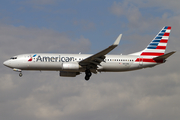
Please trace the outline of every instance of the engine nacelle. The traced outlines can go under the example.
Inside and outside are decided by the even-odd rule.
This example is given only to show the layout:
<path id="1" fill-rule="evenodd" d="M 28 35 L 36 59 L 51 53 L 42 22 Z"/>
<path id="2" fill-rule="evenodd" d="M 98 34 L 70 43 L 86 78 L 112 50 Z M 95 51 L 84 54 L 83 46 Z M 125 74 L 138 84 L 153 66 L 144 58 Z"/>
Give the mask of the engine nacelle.
<path id="1" fill-rule="evenodd" d="M 81 74 L 78 72 L 72 72 L 60 71 L 60 76 L 65 77 L 77 77 L 75 76 Z"/>
<path id="2" fill-rule="evenodd" d="M 63 63 L 62 65 L 62 69 L 65 70 L 77 70 L 81 67 L 80 66 L 77 62 L 66 62 L 68 63 Z"/>

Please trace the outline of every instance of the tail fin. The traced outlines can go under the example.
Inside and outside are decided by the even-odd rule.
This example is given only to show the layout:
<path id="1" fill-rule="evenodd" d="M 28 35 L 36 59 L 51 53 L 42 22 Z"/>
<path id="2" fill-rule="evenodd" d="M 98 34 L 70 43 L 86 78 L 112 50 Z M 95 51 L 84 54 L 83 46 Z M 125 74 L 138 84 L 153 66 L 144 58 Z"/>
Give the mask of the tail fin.
<path id="1" fill-rule="evenodd" d="M 155 57 L 159 56 L 164 55 L 166 48 L 170 33 L 171 29 L 171 26 L 165 26 L 155 37 L 145 49 L 137 53 L 130 54 L 133 55 L 138 55 L 144 57 L 142 56 L 147 56 L 152 58 Z"/>

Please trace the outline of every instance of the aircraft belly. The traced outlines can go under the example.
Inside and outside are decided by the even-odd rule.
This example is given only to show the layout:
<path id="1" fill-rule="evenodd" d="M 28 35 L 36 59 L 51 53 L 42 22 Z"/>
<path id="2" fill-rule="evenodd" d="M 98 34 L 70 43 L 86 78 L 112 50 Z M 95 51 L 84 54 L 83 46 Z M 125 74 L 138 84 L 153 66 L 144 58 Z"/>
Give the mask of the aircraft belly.
<path id="1" fill-rule="evenodd" d="M 125 63 L 127 64 L 119 63 L 104 63 L 102 66 L 102 71 L 118 71 L 116 72 L 121 71 L 128 71 L 130 67 L 130 64 Z"/>

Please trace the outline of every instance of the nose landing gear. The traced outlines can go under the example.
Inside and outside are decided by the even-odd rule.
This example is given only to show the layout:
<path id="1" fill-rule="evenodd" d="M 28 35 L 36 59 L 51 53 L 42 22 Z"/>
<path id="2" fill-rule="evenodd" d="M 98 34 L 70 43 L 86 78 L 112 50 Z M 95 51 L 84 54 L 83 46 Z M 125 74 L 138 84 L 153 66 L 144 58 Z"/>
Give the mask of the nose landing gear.
<path id="1" fill-rule="evenodd" d="M 90 78 L 92 74 L 90 70 L 88 69 L 87 68 L 85 72 L 86 76 L 85 74 L 85 79 L 87 82 Z"/>
<path id="2" fill-rule="evenodd" d="M 23 77 L 21 76 L 23 75 L 21 71 L 19 74 L 19 77 Z"/>
<path id="3" fill-rule="evenodd" d="M 23 70 L 14 68 L 13 71 L 17 72 L 21 72 L 19 73 L 19 77 L 22 77 L 23 73 L 22 75 L 22 71 Z"/>

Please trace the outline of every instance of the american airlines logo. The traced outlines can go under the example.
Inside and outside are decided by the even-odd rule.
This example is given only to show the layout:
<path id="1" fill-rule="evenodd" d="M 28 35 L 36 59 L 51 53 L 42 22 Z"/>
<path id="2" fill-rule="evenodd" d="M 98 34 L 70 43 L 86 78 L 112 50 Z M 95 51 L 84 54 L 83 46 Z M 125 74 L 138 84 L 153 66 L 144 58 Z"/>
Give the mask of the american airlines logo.
<path id="1" fill-rule="evenodd" d="M 36 58 L 36 62 L 67 62 L 74 61 L 74 57 L 62 57 L 59 55 L 58 57 L 54 57 L 50 56 L 52 57 L 46 56 L 40 56 L 40 55 Z"/>
<path id="2" fill-rule="evenodd" d="M 36 54 L 34 55 L 33 54 L 33 58 L 32 56 L 28 61 L 32 61 L 34 56 L 35 57 L 38 55 Z"/>

